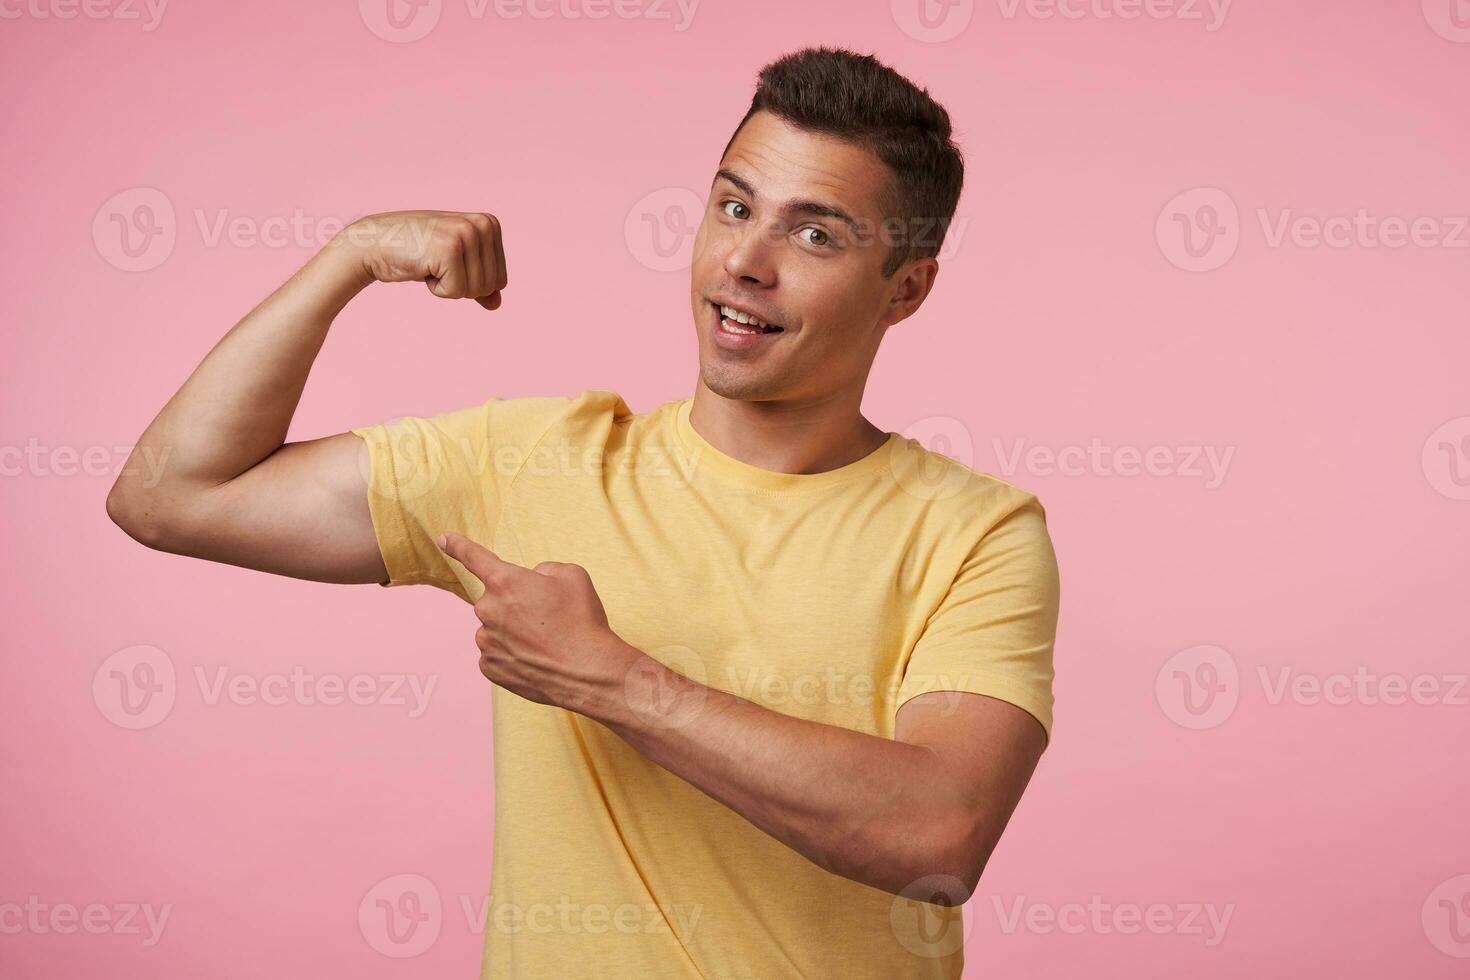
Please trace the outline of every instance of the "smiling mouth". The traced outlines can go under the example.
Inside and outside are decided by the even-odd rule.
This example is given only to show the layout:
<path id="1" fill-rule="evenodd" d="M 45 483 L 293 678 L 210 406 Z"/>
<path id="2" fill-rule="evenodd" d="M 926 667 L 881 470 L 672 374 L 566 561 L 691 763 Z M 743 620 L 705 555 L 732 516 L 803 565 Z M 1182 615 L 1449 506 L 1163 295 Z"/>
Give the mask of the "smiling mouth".
<path id="1" fill-rule="evenodd" d="M 784 332 L 784 328 L 778 325 L 763 323 L 745 313 L 745 317 L 752 322 L 744 322 L 739 318 L 740 314 L 732 308 L 711 303 L 718 317 L 719 328 L 727 332 L 738 335 L 751 335 L 772 334 Z"/>

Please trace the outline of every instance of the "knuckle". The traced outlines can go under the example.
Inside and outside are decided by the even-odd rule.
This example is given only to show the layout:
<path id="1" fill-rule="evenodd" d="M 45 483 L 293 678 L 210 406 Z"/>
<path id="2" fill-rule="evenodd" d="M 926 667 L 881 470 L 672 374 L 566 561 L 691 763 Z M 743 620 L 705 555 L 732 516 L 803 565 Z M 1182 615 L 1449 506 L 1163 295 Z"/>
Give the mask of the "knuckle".
<path id="1" fill-rule="evenodd" d="M 435 244 L 437 248 L 447 255 L 456 256 L 463 254 L 464 245 L 462 237 L 458 232 L 445 226 L 441 226 L 437 231 Z"/>
<path id="2" fill-rule="evenodd" d="M 478 230 L 486 236 L 499 236 L 501 226 L 498 218 L 489 212 L 476 212 L 470 216 Z"/>

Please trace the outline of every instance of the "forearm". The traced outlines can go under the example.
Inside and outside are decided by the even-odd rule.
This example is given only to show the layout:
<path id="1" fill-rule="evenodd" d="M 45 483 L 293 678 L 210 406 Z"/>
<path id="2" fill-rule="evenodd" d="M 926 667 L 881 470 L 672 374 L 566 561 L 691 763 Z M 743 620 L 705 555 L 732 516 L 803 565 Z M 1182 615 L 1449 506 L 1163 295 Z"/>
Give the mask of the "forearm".
<path id="1" fill-rule="evenodd" d="M 753 824 L 831 872 L 895 893 L 931 874 L 949 875 L 973 890 L 980 868 L 971 866 L 977 849 L 975 811 L 966 800 L 946 793 L 939 757 L 926 747 L 791 717 L 685 678 L 628 646 L 626 655 L 636 681 L 609 690 L 586 710 L 645 756 L 742 815 Z"/>
<path id="2" fill-rule="evenodd" d="M 351 249 L 333 244 L 322 250 L 237 324 L 214 347 L 141 435 L 126 470 L 135 481 L 147 474 L 161 475 L 158 488 L 164 492 L 213 487 L 236 477 L 282 447 L 312 365 L 334 318 L 370 280 Z M 127 492 L 129 477 L 118 480 L 120 491 Z"/>

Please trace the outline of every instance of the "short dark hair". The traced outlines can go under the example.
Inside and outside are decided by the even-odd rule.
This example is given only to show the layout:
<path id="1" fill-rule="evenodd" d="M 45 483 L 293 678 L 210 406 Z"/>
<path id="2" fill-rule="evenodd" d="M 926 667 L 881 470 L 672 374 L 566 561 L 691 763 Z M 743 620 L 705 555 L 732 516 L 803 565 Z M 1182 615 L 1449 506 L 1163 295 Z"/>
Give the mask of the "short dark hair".
<path id="1" fill-rule="evenodd" d="M 924 90 L 873 57 L 838 48 L 809 47 L 778 59 L 761 69 L 751 106 L 725 148 L 727 154 L 743 126 L 756 112 L 767 110 L 800 129 L 844 139 L 864 146 L 881 159 L 894 177 L 894 191 L 883 199 L 885 220 L 896 222 L 902 230 L 894 241 L 882 274 L 888 278 L 908 259 L 937 255 L 953 217 L 963 184 L 963 156 L 952 140 L 949 113 Z"/>

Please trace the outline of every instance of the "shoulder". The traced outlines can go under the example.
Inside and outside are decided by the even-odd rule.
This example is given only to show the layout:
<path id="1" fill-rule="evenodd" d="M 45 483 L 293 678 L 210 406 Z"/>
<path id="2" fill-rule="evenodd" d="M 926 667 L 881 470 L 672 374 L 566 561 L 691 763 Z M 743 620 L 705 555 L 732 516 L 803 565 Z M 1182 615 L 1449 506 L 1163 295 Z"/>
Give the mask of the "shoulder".
<path id="1" fill-rule="evenodd" d="M 682 402 L 678 400 L 667 401 L 646 412 L 634 412 L 619 392 L 607 389 L 585 389 L 575 394 L 491 399 L 484 404 L 491 442 L 513 442 L 529 451 L 564 452 L 614 452 L 649 443 L 661 443 L 674 439 L 675 419 Z"/>
<path id="2" fill-rule="evenodd" d="M 906 492 L 923 498 L 923 518 L 937 552 L 960 576 L 984 576 L 994 583 L 1000 578 L 1015 574 L 1053 594 L 1058 590 L 1059 571 L 1046 510 L 1034 492 L 977 469 L 946 454 L 925 448 L 915 440 L 903 438 L 904 448 L 895 445 L 895 454 L 904 458 L 893 466 L 896 479 Z"/>
<path id="3" fill-rule="evenodd" d="M 509 439 L 521 443 L 532 442 L 554 432 L 567 432 L 621 422 L 632 414 L 621 396 L 612 390 L 587 389 L 577 394 L 531 395 L 509 397 L 495 396 L 461 410 L 460 414 L 465 418 L 483 424 L 492 439 L 501 440 Z"/>
<path id="4" fill-rule="evenodd" d="M 901 436 L 892 446 L 890 466 L 894 479 L 905 494 L 918 499 L 926 510 L 926 519 L 937 521 L 956 537 L 975 542 L 1003 524 L 1025 524 L 1045 534 L 1046 512 L 1036 493 L 991 474 L 977 469 L 947 454 L 927 448 L 915 439 Z"/>

